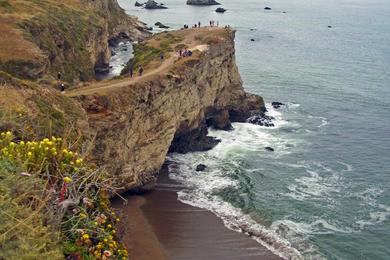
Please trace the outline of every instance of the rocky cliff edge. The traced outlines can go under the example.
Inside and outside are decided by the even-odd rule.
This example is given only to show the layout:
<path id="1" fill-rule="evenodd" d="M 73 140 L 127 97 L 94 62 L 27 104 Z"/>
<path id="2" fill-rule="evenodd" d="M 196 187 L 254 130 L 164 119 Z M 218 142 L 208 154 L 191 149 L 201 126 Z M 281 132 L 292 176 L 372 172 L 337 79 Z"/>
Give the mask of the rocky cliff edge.
<path id="1" fill-rule="evenodd" d="M 123 82 L 85 90 L 77 90 L 71 95 L 80 101 L 87 113 L 89 124 L 95 135 L 95 144 L 91 155 L 97 164 L 105 167 L 117 177 L 122 191 L 141 191 L 153 188 L 157 174 L 164 162 L 168 152 L 185 152 L 211 149 L 218 141 L 207 136 L 207 128 L 212 127 L 224 130 L 230 130 L 232 121 L 244 122 L 249 116 L 264 110 L 264 102 L 260 96 L 248 94 L 244 91 L 235 60 L 234 38 L 235 32 L 227 29 L 211 29 L 207 28 L 177 31 L 154 37 L 142 44 L 143 48 L 164 40 L 155 37 L 166 37 L 180 40 L 173 44 L 178 48 L 185 46 L 193 51 L 193 56 L 181 58 L 175 51 L 167 55 L 170 63 L 165 70 L 157 70 L 144 78 L 124 79 Z M 153 70 L 152 66 L 144 64 L 146 71 Z M 158 67 L 158 60 L 151 63 Z"/>

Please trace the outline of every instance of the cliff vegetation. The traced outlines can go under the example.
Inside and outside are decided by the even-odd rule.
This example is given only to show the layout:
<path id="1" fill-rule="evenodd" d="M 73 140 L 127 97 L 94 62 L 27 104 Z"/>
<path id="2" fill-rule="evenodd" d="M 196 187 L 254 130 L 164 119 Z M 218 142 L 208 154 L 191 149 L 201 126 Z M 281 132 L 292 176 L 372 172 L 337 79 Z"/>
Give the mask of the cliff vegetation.
<path id="1" fill-rule="evenodd" d="M 107 64 L 111 54 L 108 45 L 108 40 L 121 34 L 133 39 L 142 38 L 147 35 L 144 25 L 135 18 L 127 16 L 115 0 L 69 0 L 65 1 L 47 0 L 43 1 L 9 0 L 0 0 L 0 32 L 2 36 L 0 40 L 0 69 L 19 78 L 31 79 L 35 80 L 41 78 L 54 79 L 59 71 L 63 75 L 62 79 L 70 83 L 91 80 L 96 76 L 93 68 Z"/>

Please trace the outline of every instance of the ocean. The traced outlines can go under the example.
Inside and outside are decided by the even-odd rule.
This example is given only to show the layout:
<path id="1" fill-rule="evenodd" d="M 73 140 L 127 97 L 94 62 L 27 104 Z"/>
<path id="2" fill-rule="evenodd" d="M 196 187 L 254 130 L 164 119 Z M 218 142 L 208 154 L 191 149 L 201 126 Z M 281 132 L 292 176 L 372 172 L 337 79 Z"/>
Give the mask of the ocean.
<path id="1" fill-rule="evenodd" d="M 246 91 L 264 96 L 270 115 L 275 117 L 275 128 L 268 128 L 242 123 L 233 124 L 235 130 L 227 132 L 210 130 L 210 135 L 220 138 L 222 142 L 210 151 L 181 155 L 172 153 L 168 159 L 177 163 L 179 168 L 171 169 L 169 177 L 183 184 L 187 187 L 178 192 L 179 201 L 210 210 L 223 220 L 227 228 L 237 230 L 244 225 L 261 234 L 259 242 L 275 253 L 287 258 L 320 259 L 390 259 L 390 2 L 386 0 L 279 0 L 267 1 L 243 0 L 220 0 L 227 12 L 221 15 L 214 12 L 216 6 L 208 7 L 187 6 L 184 0 L 164 0 L 168 10 L 146 10 L 134 7 L 135 1 L 119 0 L 120 4 L 127 12 L 152 26 L 158 21 L 175 29 L 200 22 L 205 25 L 210 20 L 218 21 L 221 26 L 228 24 L 236 29 L 236 53 L 237 63 Z M 209 166 L 204 173 L 195 172 L 195 168 L 200 162 Z M 276 110 L 270 106 L 271 101 L 279 101 L 287 104 Z M 267 146 L 274 148 L 274 152 L 266 151 Z M 267 6 L 272 7 L 268 12 L 263 8 Z"/>

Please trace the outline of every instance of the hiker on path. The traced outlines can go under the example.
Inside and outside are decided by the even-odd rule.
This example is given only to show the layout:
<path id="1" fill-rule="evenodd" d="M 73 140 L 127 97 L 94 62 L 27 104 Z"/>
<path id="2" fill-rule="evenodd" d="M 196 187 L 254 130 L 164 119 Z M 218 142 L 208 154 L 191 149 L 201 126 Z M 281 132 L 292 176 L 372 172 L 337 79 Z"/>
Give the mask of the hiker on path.
<path id="1" fill-rule="evenodd" d="M 61 83 L 60 86 L 60 90 L 62 94 L 65 93 L 65 87 L 64 83 Z"/>
<path id="2" fill-rule="evenodd" d="M 61 80 L 62 75 L 61 72 L 58 72 L 57 77 L 58 80 Z"/>
<path id="3" fill-rule="evenodd" d="M 129 68 L 129 75 L 132 79 L 133 75 L 133 65 L 131 64 Z"/>
<path id="4" fill-rule="evenodd" d="M 199 29 L 201 26 L 201 22 L 199 20 L 198 25 Z"/>
<path id="5" fill-rule="evenodd" d="M 160 57 L 161 62 L 163 62 L 164 58 L 164 53 L 162 53 L 161 52 Z"/>
<path id="6" fill-rule="evenodd" d="M 139 67 L 139 76 L 142 76 L 143 72 L 144 71 L 142 67 Z"/>

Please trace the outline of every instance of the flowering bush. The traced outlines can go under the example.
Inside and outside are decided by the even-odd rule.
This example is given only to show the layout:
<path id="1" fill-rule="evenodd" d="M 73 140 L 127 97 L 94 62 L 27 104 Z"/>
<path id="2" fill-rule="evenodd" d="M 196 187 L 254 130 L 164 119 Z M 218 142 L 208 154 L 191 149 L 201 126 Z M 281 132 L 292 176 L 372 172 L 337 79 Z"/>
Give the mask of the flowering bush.
<path id="1" fill-rule="evenodd" d="M 62 236 L 63 252 L 68 259 L 127 259 L 128 253 L 123 244 L 118 241 L 118 233 L 115 226 L 120 220 L 116 213 L 111 210 L 108 192 L 113 192 L 114 188 L 110 186 L 110 179 L 105 177 L 105 173 L 99 170 L 94 170 L 88 166 L 80 155 L 68 149 L 62 139 L 57 137 L 46 138 L 40 141 L 28 141 L 16 140 L 12 132 L 2 132 L 0 136 L 0 160 L 5 160 L 19 169 L 19 175 L 28 178 L 38 178 L 44 180 L 44 192 L 40 195 L 45 198 L 45 211 L 46 221 L 60 229 Z M 34 209 L 42 208 L 35 205 Z"/>

